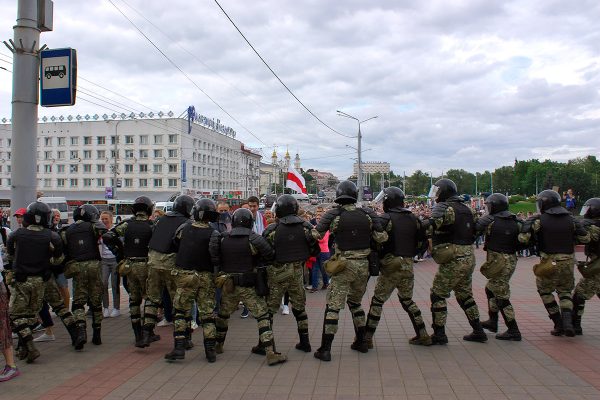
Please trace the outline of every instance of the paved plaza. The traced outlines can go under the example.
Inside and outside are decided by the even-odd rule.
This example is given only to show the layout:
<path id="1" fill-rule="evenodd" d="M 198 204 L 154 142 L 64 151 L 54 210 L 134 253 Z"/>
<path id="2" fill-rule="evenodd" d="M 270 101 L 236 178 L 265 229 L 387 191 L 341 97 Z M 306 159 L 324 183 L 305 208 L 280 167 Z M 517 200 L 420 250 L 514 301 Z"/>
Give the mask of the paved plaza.
<path id="1" fill-rule="evenodd" d="M 395 296 L 386 305 L 375 339 L 375 348 L 364 355 L 349 349 L 354 335 L 350 313 L 345 309 L 340 316 L 340 328 L 332 348 L 332 361 L 328 363 L 317 361 L 311 354 L 293 349 L 298 337 L 293 316 L 276 315 L 274 325 L 277 349 L 288 355 L 288 363 L 268 367 L 263 357 L 251 354 L 250 349 L 257 341 L 257 328 L 255 319 L 241 319 L 238 311 L 232 315 L 224 354 L 218 355 L 217 363 L 207 364 L 198 330 L 194 340 L 196 347 L 186 353 L 186 360 L 168 364 L 162 357 L 172 348 L 172 327 L 157 328 L 163 339 L 144 350 L 134 348 L 128 314 L 106 319 L 103 325 L 103 346 L 87 344 L 83 352 L 73 352 L 65 329 L 57 323 L 56 342 L 38 344 L 42 355 L 32 366 L 19 361 L 22 376 L 0 385 L 0 399 L 65 399 L 129 399 L 360 399 L 544 399 L 600 399 L 600 301 L 596 298 L 587 303 L 583 324 L 584 335 L 574 338 L 554 337 L 549 334 L 552 326 L 535 288 L 532 266 L 536 258 L 520 258 L 512 281 L 513 297 L 518 322 L 523 335 L 523 342 L 502 342 L 490 337 L 486 344 L 464 342 L 461 336 L 471 331 L 466 318 L 454 299 L 450 299 L 447 332 L 450 341 L 447 346 L 422 347 L 409 345 L 407 340 L 414 335 L 410 322 Z M 431 260 L 416 264 L 415 298 L 430 326 L 429 289 L 437 267 Z M 307 293 L 307 305 L 313 351 L 319 346 L 326 292 Z M 485 280 L 477 270 L 474 276 L 474 289 L 483 320 L 488 316 L 484 292 Z M 367 311 L 374 284 L 372 278 L 363 305 Z M 483 261 L 484 253 L 477 249 L 478 265 Z"/>

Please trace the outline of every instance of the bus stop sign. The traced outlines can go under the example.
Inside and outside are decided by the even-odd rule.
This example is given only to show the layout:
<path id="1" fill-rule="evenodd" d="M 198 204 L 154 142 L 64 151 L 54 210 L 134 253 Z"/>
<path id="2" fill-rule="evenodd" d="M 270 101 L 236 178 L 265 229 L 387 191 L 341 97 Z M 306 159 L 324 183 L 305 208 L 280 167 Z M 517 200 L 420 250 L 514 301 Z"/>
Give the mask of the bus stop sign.
<path id="1" fill-rule="evenodd" d="M 76 50 L 69 48 L 60 49 L 46 50 L 41 52 L 40 87 L 40 104 L 45 107 L 62 106 L 75 105 L 76 95 L 77 69 L 77 63 Z"/>

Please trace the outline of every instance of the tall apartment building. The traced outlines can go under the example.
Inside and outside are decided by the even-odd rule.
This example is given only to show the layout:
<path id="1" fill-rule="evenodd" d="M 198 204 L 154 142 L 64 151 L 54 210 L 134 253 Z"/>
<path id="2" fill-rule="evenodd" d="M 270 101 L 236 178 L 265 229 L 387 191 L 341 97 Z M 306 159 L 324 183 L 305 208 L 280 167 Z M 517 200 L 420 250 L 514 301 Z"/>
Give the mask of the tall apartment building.
<path id="1" fill-rule="evenodd" d="M 196 196 L 245 198 L 259 193 L 259 166 L 261 156 L 236 140 L 234 131 L 213 120 L 200 116 L 193 121 L 183 118 L 174 118 L 172 113 L 158 115 L 100 116 L 45 118 L 38 124 L 37 155 L 38 190 L 46 196 L 63 196 L 70 200 L 94 200 L 103 199 L 113 191 L 118 199 L 132 199 L 144 194 L 156 201 L 163 201 L 177 193 L 184 193 Z M 11 159 L 19 155 L 11 153 L 11 126 L 8 120 L 2 120 L 0 127 L 0 199 L 9 199 L 11 186 Z"/>

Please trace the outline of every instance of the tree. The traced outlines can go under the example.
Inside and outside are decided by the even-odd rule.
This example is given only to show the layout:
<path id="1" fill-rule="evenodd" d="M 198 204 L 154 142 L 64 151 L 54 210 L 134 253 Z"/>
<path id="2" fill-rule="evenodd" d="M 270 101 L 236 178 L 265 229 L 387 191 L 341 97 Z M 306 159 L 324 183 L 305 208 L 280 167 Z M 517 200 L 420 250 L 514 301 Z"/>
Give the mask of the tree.
<path id="1" fill-rule="evenodd" d="M 459 193 L 471 194 L 475 194 L 475 174 L 469 172 L 462 169 L 449 169 L 446 174 L 446 178 L 451 179 L 457 186 Z"/>

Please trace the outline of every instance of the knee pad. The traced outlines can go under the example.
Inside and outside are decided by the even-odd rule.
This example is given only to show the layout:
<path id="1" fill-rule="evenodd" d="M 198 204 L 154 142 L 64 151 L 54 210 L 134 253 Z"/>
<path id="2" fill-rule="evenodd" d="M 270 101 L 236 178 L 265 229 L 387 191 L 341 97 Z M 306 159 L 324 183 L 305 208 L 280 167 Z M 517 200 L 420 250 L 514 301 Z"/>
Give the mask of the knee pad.
<path id="1" fill-rule="evenodd" d="M 357 308 L 360 308 L 361 306 L 361 304 L 359 303 L 355 303 L 348 301 L 347 304 L 351 311 Z"/>
<path id="2" fill-rule="evenodd" d="M 465 310 L 466 310 L 472 307 L 476 304 L 474 298 L 470 296 L 469 297 L 462 299 L 458 299 L 457 297 L 457 301 L 462 309 Z"/>
<path id="3" fill-rule="evenodd" d="M 485 292 L 488 299 L 494 298 L 495 296 L 493 292 L 487 287 L 485 287 Z"/>
<path id="4" fill-rule="evenodd" d="M 307 319 L 307 315 L 306 314 L 305 309 L 298 309 L 292 308 L 292 313 L 297 320 L 303 320 Z"/>
<path id="5" fill-rule="evenodd" d="M 225 314 L 218 313 L 217 316 L 219 319 L 226 320 L 227 320 L 231 317 L 228 315 L 223 315 Z"/>
<path id="6" fill-rule="evenodd" d="M 380 299 L 375 296 L 372 297 L 371 305 L 373 306 L 377 306 L 382 307 L 384 303 L 384 301 Z"/>
<path id="7" fill-rule="evenodd" d="M 401 305 L 405 311 L 408 311 L 409 307 L 414 303 L 412 299 L 410 298 L 400 298 L 399 296 L 399 300 L 401 304 Z"/>
<path id="8" fill-rule="evenodd" d="M 84 304 L 74 303 L 72 305 L 72 311 L 74 312 L 80 310 L 84 310 L 85 308 Z"/>
<path id="9" fill-rule="evenodd" d="M 433 304 L 439 301 L 445 301 L 445 298 L 437 295 L 436 293 L 432 292 L 430 294 L 430 299 L 432 304 Z"/>
<path id="10" fill-rule="evenodd" d="M 496 301 L 497 306 L 499 310 L 502 310 L 511 305 L 511 304 L 510 300 L 497 298 Z"/>

